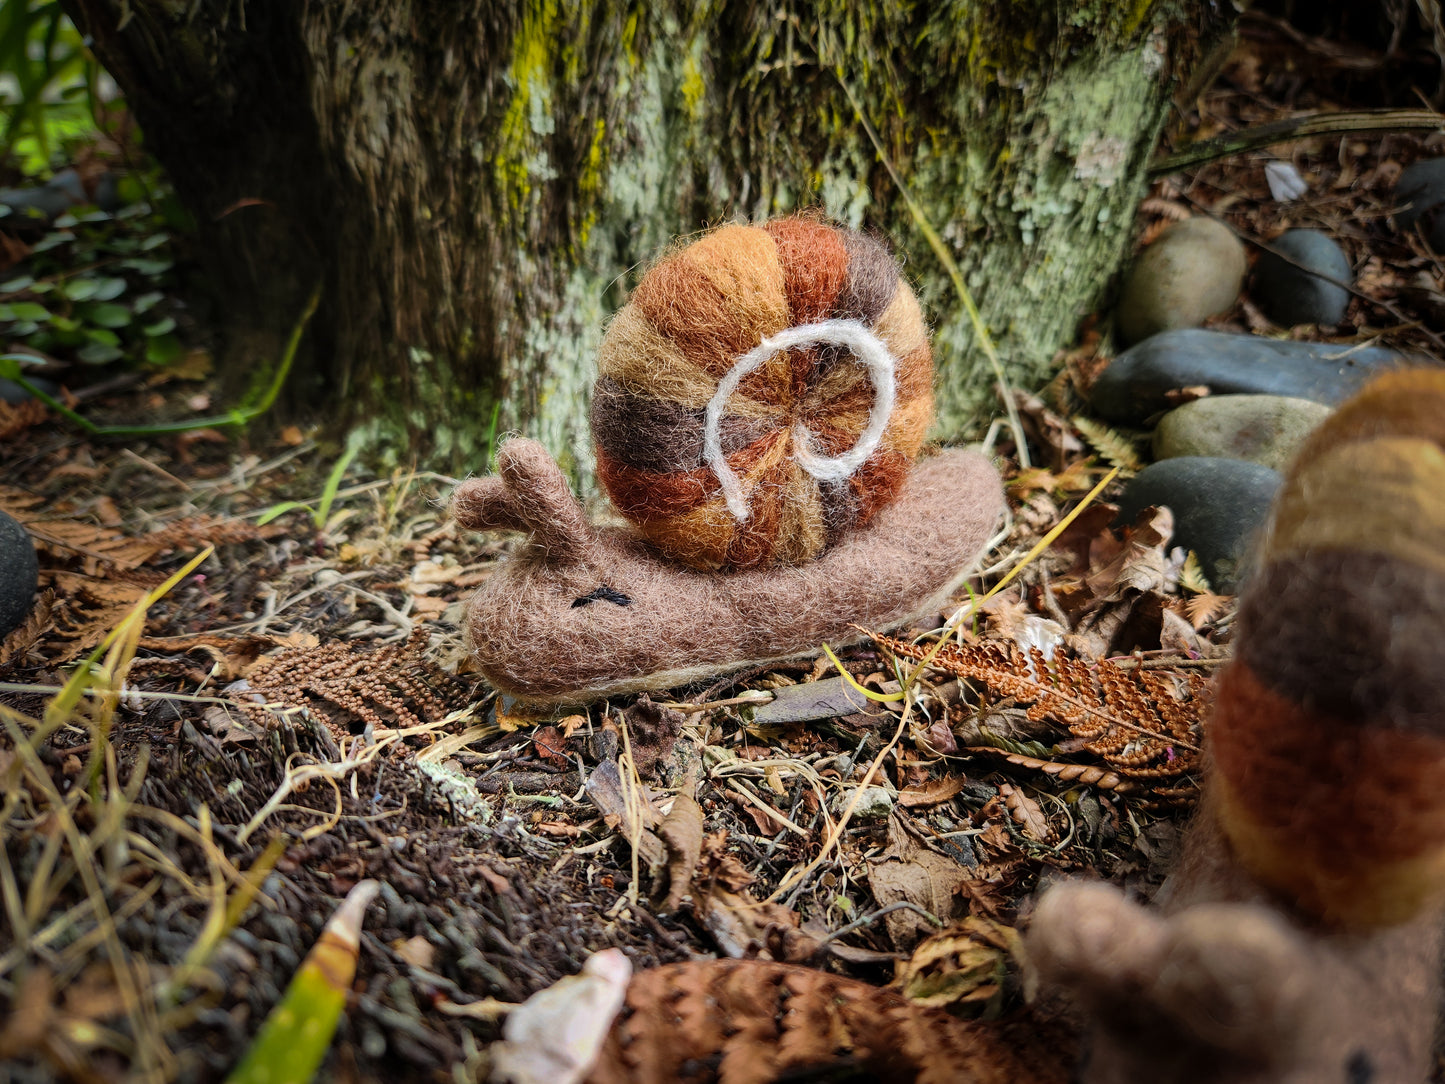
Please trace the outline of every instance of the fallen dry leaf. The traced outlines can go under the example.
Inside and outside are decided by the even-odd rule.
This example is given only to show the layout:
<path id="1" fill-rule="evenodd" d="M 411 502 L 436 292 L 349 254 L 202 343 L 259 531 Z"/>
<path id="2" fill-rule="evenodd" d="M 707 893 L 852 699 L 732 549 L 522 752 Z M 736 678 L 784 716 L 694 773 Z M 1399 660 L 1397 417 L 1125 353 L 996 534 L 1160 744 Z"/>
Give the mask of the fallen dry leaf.
<path id="1" fill-rule="evenodd" d="M 504 1038 L 491 1046 L 493 1079 L 520 1084 L 574 1084 L 582 1079 L 596 1061 L 614 1019 L 622 1007 L 632 969 L 629 959 L 618 949 L 606 949 L 591 956 L 579 974 L 562 979 L 534 995 L 511 1012 L 503 1029 Z"/>
<path id="2" fill-rule="evenodd" d="M 668 892 L 663 906 L 666 911 L 676 910 L 689 889 L 693 872 L 696 868 L 702 853 L 705 814 L 696 801 L 690 785 L 676 795 L 671 809 L 658 831 L 667 852 Z"/>
<path id="3" fill-rule="evenodd" d="M 1012 819 L 1026 835 L 1041 843 L 1053 843 L 1056 837 L 1037 801 L 1006 782 L 999 785 L 999 792 Z"/>
<path id="4" fill-rule="evenodd" d="M 945 923 L 964 912 L 960 895 L 962 884 L 969 879 L 968 871 L 955 860 L 931 849 L 907 822 L 906 817 L 895 810 L 888 820 L 888 847 L 881 857 L 868 860 L 869 884 L 875 899 L 881 907 L 900 902 L 913 903 Z M 907 950 L 935 929 L 921 916 L 910 909 L 899 909 L 885 916 L 884 921 L 892 943 L 898 950 Z"/>
<path id="5" fill-rule="evenodd" d="M 900 791 L 898 801 L 903 808 L 926 808 L 940 804 L 951 799 L 962 791 L 965 780 L 958 776 L 947 776 L 930 780 L 920 785 L 907 787 Z"/>

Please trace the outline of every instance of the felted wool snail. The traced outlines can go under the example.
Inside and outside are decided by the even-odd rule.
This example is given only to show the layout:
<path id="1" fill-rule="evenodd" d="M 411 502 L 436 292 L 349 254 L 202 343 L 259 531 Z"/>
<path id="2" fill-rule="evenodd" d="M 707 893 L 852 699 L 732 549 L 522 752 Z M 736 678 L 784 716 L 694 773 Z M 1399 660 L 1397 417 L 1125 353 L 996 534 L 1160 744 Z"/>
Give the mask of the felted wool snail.
<path id="1" fill-rule="evenodd" d="M 733 225 L 714 230 L 651 268 L 611 324 L 601 346 L 592 413 L 598 477 L 616 508 L 666 556 L 695 568 L 742 569 L 809 561 L 853 528 L 866 525 L 898 492 L 933 418 L 932 363 L 927 329 L 916 299 L 884 245 L 864 234 L 809 217 L 792 217 L 753 226 Z"/>
<path id="2" fill-rule="evenodd" d="M 793 658 L 860 638 L 854 624 L 885 630 L 939 609 L 963 580 L 1004 512 L 1001 482 L 989 460 L 972 452 L 946 451 L 913 465 L 932 415 L 931 354 L 919 306 L 884 248 L 866 236 L 807 217 L 716 230 L 652 268 L 609 328 L 601 352 L 592 418 L 600 478 L 615 504 L 637 529 L 593 528 L 547 451 L 535 442 L 514 438 L 500 448 L 498 475 L 464 482 L 453 494 L 452 515 L 466 528 L 525 530 L 530 541 L 494 572 L 469 606 L 468 637 L 481 671 L 495 687 L 533 706 L 576 703 L 616 693 L 667 687 L 744 666 Z"/>
<path id="3" fill-rule="evenodd" d="M 1216 768 L 1215 805 L 1229 842 L 1253 875 L 1303 910 L 1328 922 L 1362 926 L 1402 922 L 1445 897 L 1445 691 L 1445 370 L 1419 370 L 1385 374 L 1337 411 L 1306 441 L 1277 498 L 1257 582 L 1241 603 L 1235 659 L 1221 678 L 1209 734 Z M 1299 804 L 1315 812 L 1301 817 Z"/>
<path id="4" fill-rule="evenodd" d="M 1106 885 L 1062 884 L 1044 893 L 1026 943 L 1039 985 L 1061 987 L 1094 1019 L 1092 1053 L 1081 1079 L 1096 1084 L 1142 1080 L 1267 1082 L 1362 1081 L 1416 1082 L 1426 1080 L 1441 1006 L 1440 958 L 1445 935 L 1445 557 L 1445 370 L 1404 370 L 1381 376 L 1331 416 L 1302 447 L 1276 499 L 1257 570 L 1241 600 L 1232 660 L 1220 676 L 1206 732 L 1210 762 L 1200 812 L 1184 840 L 1184 861 L 1148 911 Z"/>

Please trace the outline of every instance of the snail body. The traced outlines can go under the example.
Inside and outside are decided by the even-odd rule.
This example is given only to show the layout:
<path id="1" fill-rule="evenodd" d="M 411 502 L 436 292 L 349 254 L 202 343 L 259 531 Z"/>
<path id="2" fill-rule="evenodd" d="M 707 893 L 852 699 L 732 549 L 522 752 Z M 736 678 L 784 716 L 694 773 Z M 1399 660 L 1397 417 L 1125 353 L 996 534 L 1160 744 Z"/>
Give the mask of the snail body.
<path id="1" fill-rule="evenodd" d="M 1232 659 L 1219 677 L 1206 733 L 1210 760 L 1199 813 L 1183 841 L 1184 860 L 1147 910 L 1104 884 L 1062 884 L 1043 894 L 1027 943 L 1038 982 L 1066 990 L 1095 1025 L 1085 1084 L 1154 1080 L 1306 1083 L 1324 1080 L 1419 1081 L 1427 1078 L 1442 996 L 1439 962 L 1445 935 L 1445 678 L 1445 370 L 1386 373 L 1337 410 L 1307 440 L 1284 478 L 1254 575 L 1240 601 Z"/>
<path id="2" fill-rule="evenodd" d="M 530 705 L 571 704 L 627 692 L 664 689 L 731 669 L 813 654 L 820 643 L 843 644 L 862 637 L 855 625 L 888 629 L 944 605 L 999 522 L 1004 506 L 1001 482 L 988 458 L 964 450 L 941 453 L 917 464 L 896 501 L 883 510 L 873 528 L 854 532 L 814 561 L 799 566 L 730 572 L 699 570 L 661 559 L 649 543 L 633 531 L 592 526 L 549 453 L 533 440 L 511 439 L 501 447 L 498 474 L 465 482 L 454 492 L 451 514 L 465 528 L 524 530 L 528 542 L 495 570 L 468 606 L 468 639 L 482 673 L 496 688 Z"/>
<path id="3" fill-rule="evenodd" d="M 891 255 L 877 240 L 811 216 L 721 228 L 664 258 L 646 273 L 603 337 L 591 414 L 599 481 L 632 529 L 594 529 L 546 450 L 520 438 L 502 444 L 497 475 L 464 482 L 453 494 L 453 515 L 463 527 L 524 530 L 529 541 L 493 574 L 468 607 L 469 639 L 481 671 L 497 688 L 533 706 L 577 703 L 616 693 L 664 688 L 743 666 L 811 655 L 823 644 L 858 640 L 858 625 L 884 630 L 939 609 L 964 578 L 1004 512 L 1001 481 L 989 460 L 972 452 L 946 451 L 914 464 L 933 415 L 931 348 L 920 308 Z"/>

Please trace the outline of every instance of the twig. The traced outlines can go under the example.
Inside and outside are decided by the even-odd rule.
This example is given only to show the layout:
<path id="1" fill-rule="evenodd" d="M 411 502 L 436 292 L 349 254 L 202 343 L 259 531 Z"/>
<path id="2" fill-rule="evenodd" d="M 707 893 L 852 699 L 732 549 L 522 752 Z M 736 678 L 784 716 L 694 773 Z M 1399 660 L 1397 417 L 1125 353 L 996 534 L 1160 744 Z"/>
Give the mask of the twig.
<path id="1" fill-rule="evenodd" d="M 899 900 L 840 928 L 818 942 L 819 949 L 857 930 L 865 927 L 885 916 L 900 910 L 909 910 L 919 915 L 936 928 L 941 929 L 944 924 L 940 919 L 920 906 L 911 902 Z"/>
<path id="2" fill-rule="evenodd" d="M 1317 113 L 1264 124 L 1196 143 L 1182 151 L 1154 159 L 1148 169 L 1148 176 L 1154 178 L 1249 151 L 1314 135 L 1361 132 L 1438 129 L 1445 126 L 1445 115 L 1429 110 L 1381 110 Z"/>

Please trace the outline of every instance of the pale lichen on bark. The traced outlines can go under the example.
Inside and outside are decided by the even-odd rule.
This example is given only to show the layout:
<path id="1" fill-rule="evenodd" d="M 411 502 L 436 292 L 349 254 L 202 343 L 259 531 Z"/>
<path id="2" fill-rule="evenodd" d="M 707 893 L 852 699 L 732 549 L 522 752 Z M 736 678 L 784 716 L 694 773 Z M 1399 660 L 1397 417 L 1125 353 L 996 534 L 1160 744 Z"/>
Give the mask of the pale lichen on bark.
<path id="1" fill-rule="evenodd" d="M 1034 0 L 875 5 L 845 0 L 758 6 L 570 0 L 402 0 L 378 6 L 354 0 L 197 0 L 193 22 L 138 4 L 131 29 L 119 28 L 120 0 L 63 0 L 86 21 L 184 194 L 203 203 L 201 250 L 234 299 L 251 291 L 265 302 L 236 308 L 278 338 L 320 276 L 326 291 L 313 330 L 317 384 L 400 451 L 420 436 L 435 466 L 478 469 L 496 431 L 520 430 L 539 437 L 583 480 L 590 471 L 586 402 L 596 341 L 637 275 L 672 239 L 721 222 L 820 206 L 847 224 L 879 231 L 893 241 L 936 326 L 941 438 L 973 436 L 997 409 L 973 327 L 862 121 L 875 128 L 884 156 L 952 251 L 1015 383 L 1036 384 L 1103 291 L 1122 251 L 1175 69 L 1214 8 L 1199 0 L 1098 0 L 1070 5 Z M 237 201 L 266 210 L 216 217 Z"/>

